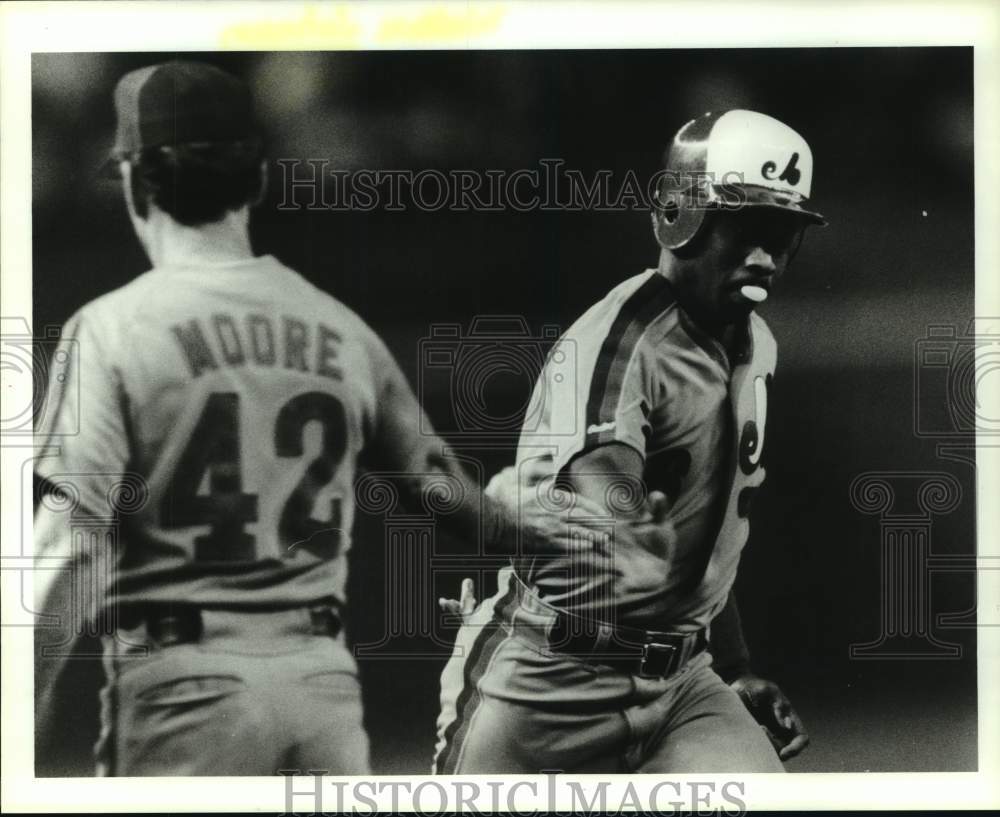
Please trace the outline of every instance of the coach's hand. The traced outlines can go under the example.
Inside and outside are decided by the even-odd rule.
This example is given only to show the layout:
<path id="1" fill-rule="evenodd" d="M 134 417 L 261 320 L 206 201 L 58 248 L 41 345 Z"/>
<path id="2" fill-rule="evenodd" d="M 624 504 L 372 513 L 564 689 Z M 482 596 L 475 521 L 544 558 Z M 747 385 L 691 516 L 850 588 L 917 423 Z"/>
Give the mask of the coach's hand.
<path id="1" fill-rule="evenodd" d="M 809 739 L 801 720 L 787 697 L 776 683 L 748 673 L 736 679 L 730 685 L 737 693 L 757 721 L 765 730 L 781 760 L 787 760 L 799 754 L 809 743 Z"/>
<path id="2" fill-rule="evenodd" d="M 592 527 L 594 518 L 607 519 L 607 510 L 580 494 L 557 486 L 553 477 L 548 471 L 529 463 L 520 473 L 513 467 L 504 468 L 493 477 L 484 492 L 485 499 L 492 503 L 498 512 L 489 515 L 498 525 L 487 533 L 487 540 L 496 543 L 516 545 L 524 555 L 560 555 L 601 551 L 607 537 Z"/>

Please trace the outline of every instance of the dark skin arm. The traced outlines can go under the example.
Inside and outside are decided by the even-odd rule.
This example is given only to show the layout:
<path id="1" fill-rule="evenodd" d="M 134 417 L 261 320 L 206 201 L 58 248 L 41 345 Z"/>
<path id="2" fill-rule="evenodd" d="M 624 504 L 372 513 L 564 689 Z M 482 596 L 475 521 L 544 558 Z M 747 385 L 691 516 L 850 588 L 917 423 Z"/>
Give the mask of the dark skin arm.
<path id="1" fill-rule="evenodd" d="M 618 575 L 628 575 L 635 581 L 647 583 L 652 591 L 662 582 L 664 566 L 670 562 L 664 556 L 672 546 L 672 528 L 666 520 L 667 502 L 665 495 L 655 491 L 643 500 L 644 490 L 641 477 L 642 459 L 632 447 L 614 444 L 595 449 L 584 461 L 581 457 L 572 464 L 568 488 L 573 492 L 574 500 L 566 504 L 582 517 L 596 521 L 599 533 L 588 538 L 577 538 L 570 545 L 566 520 L 560 522 L 560 538 L 550 540 L 551 552 L 565 554 L 574 550 L 587 551 L 587 558 L 592 558 L 594 550 L 614 559 L 614 569 Z M 476 598 L 471 578 L 462 582 L 460 599 L 438 599 L 441 610 L 453 615 L 467 615 L 476 608 Z M 507 495 L 518 478 L 513 468 L 507 468 L 495 477 L 486 494 L 496 496 Z M 615 518 L 614 539 L 608 539 L 607 526 L 602 521 Z M 625 545 L 612 551 L 608 547 L 610 540 Z M 532 496 L 530 489 L 523 495 Z M 521 508 L 526 507 L 522 498 Z"/>
<path id="2" fill-rule="evenodd" d="M 810 741 L 801 721 L 788 699 L 776 684 L 753 674 L 750 668 L 748 651 L 743 637 L 739 611 L 731 592 L 726 605 L 712 623 L 710 645 L 720 675 L 740 696 L 750 712 L 766 731 L 781 759 L 786 760 L 800 753 Z M 572 461 L 568 469 L 572 487 L 595 502 L 603 503 L 613 483 L 623 479 L 642 480 L 644 461 L 635 449 L 621 443 L 612 443 L 589 451 Z M 656 517 L 665 517 L 667 499 L 658 492 L 650 492 L 647 512 Z M 637 511 L 632 518 L 636 518 L 643 512 Z"/>
<path id="3" fill-rule="evenodd" d="M 713 665 L 717 673 L 728 683 L 750 672 L 750 656 L 743 634 L 741 620 L 734 593 L 730 591 L 726 604 L 713 620 L 710 635 L 710 650 L 713 656 Z"/>
<path id="4" fill-rule="evenodd" d="M 614 555 L 618 573 L 627 575 L 634 581 L 640 578 L 658 586 L 666 577 L 664 572 L 671 560 L 674 536 L 672 526 L 667 522 L 668 500 L 662 492 L 653 491 L 642 501 L 645 490 L 642 476 L 644 464 L 641 456 L 633 447 L 620 443 L 611 443 L 593 449 L 573 459 L 566 469 L 570 489 L 601 507 L 606 515 L 630 524 L 616 526 L 616 541 L 628 541 L 641 547 L 618 547 Z"/>
<path id="5" fill-rule="evenodd" d="M 781 760 L 786 760 L 796 756 L 809 744 L 809 737 L 800 718 L 785 694 L 774 682 L 756 676 L 750 668 L 749 653 L 744 640 L 738 607 L 732 590 L 725 606 L 712 622 L 710 644 L 716 671 L 740 696 L 747 708 L 764 728 Z"/>

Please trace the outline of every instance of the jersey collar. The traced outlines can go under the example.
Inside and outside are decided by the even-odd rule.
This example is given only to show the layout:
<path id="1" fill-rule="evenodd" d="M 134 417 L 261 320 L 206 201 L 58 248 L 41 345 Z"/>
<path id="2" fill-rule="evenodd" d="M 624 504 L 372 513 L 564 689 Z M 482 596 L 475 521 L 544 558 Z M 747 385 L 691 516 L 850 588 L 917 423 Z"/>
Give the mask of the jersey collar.
<path id="1" fill-rule="evenodd" d="M 703 330 L 678 303 L 678 309 L 681 325 L 690 338 L 729 375 L 736 366 L 746 363 L 752 357 L 752 335 L 750 327 L 750 318 L 735 325 L 734 348 L 730 356 L 724 345 L 718 340 Z"/>

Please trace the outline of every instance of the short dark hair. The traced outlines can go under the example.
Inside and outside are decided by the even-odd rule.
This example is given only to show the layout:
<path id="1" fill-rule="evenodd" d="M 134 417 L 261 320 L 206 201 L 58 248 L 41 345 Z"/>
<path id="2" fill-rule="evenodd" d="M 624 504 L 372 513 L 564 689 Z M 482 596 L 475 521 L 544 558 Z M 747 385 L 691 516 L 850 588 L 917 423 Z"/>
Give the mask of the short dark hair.
<path id="1" fill-rule="evenodd" d="M 152 202 L 182 225 L 193 226 L 217 222 L 228 212 L 254 202 L 261 196 L 263 180 L 260 166 L 264 150 L 259 139 L 254 138 L 236 142 L 220 143 L 193 143 L 147 148 L 132 157 L 131 193 L 137 214 L 144 219 L 148 216 L 148 201 Z"/>

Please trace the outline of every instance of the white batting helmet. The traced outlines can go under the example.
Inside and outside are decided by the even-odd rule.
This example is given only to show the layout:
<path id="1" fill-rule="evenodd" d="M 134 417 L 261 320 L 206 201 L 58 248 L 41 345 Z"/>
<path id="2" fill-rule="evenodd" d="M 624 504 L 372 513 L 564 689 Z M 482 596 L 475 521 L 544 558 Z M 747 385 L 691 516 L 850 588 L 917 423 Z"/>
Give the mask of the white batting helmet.
<path id="1" fill-rule="evenodd" d="M 677 249 L 689 243 L 699 231 L 708 209 L 735 209 L 748 206 L 776 208 L 799 215 L 806 223 L 825 225 L 826 221 L 820 214 L 804 207 L 810 197 L 813 168 L 812 151 L 807 143 L 796 131 L 770 116 L 747 110 L 732 110 L 719 113 L 708 113 L 689 122 L 678 131 L 667 153 L 665 167 L 658 185 L 654 222 L 657 240 L 665 249 Z"/>

